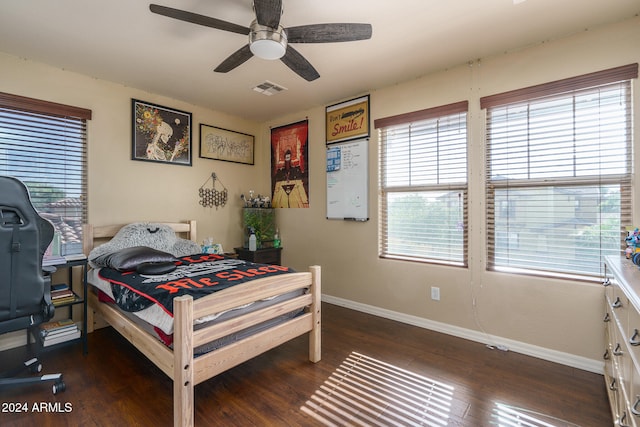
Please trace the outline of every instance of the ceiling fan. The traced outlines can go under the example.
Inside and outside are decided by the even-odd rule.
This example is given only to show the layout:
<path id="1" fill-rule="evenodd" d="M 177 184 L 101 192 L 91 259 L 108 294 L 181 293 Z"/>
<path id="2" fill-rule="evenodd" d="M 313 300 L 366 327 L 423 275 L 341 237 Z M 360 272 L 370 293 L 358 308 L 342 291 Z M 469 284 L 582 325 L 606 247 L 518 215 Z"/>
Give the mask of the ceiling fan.
<path id="1" fill-rule="evenodd" d="M 346 23 L 315 24 L 284 28 L 280 24 L 280 19 L 283 12 L 282 0 L 253 0 L 253 7 L 257 18 L 247 27 L 227 22 L 219 19 L 156 4 L 150 4 L 151 12 L 176 19 L 221 30 L 249 36 L 249 42 L 224 60 L 214 71 L 224 73 L 231 71 L 248 60 L 254 55 L 266 59 L 279 59 L 293 71 L 309 82 L 321 77 L 317 71 L 290 43 L 326 43 L 365 40 L 371 38 L 372 28 L 370 24 Z"/>

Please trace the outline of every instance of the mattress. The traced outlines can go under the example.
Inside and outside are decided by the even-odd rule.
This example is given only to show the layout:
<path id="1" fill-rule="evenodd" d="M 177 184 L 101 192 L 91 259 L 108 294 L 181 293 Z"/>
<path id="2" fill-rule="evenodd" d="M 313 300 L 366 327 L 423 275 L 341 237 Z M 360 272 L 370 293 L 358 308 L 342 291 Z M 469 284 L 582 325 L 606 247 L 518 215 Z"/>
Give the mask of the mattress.
<path id="1" fill-rule="evenodd" d="M 200 318 L 194 320 L 194 325 L 204 324 L 216 320 L 222 321 L 250 311 L 260 309 L 287 299 L 293 298 L 302 294 L 302 291 L 293 291 L 288 293 L 265 299 L 247 305 Z M 173 334 L 173 317 L 158 305 L 152 305 L 137 312 L 127 312 L 132 316 L 148 323 L 152 326 L 158 328 L 167 334 Z M 104 294 L 110 300 L 115 301 L 111 288 L 111 283 L 99 276 L 99 269 L 94 269 L 89 271 L 88 276 L 88 283 Z"/>
<path id="2" fill-rule="evenodd" d="M 168 316 L 163 310 L 153 306 L 139 312 L 128 312 L 120 309 L 113 301 L 104 301 L 105 296 L 109 300 L 108 294 L 96 286 L 96 290 L 103 293 L 102 300 L 116 308 L 131 321 L 169 347 L 173 348 L 172 334 L 165 333 L 145 319 L 155 322 L 159 319 L 166 321 Z M 202 355 L 270 328 L 304 313 L 304 308 L 284 314 L 272 319 L 223 337 L 195 348 L 194 356 Z M 301 292 L 295 291 L 250 304 L 238 309 L 230 310 L 210 320 L 206 320 L 206 318 L 196 319 L 194 329 L 198 329 L 206 326 L 213 322 L 226 320 L 243 314 L 302 294 Z M 171 329 L 173 322 L 170 317 Z"/>
<path id="3" fill-rule="evenodd" d="M 113 269 L 107 269 L 97 268 L 88 271 L 88 283 L 98 291 L 101 301 L 109 301 L 131 320 L 169 346 L 172 344 L 173 324 L 173 316 L 170 310 L 167 310 L 166 304 L 151 304 L 142 309 L 126 310 L 126 304 L 122 304 L 125 310 L 118 306 L 115 301 L 121 299 L 118 295 L 114 295 L 114 290 L 119 293 L 121 282 L 105 280 L 104 276 L 114 275 Z M 214 322 L 219 322 L 293 298 L 304 294 L 305 290 L 297 290 L 251 303 L 244 306 L 220 312 L 194 320 L 194 329 L 198 329 Z M 250 335 L 269 328 L 281 322 L 300 314 L 303 310 L 296 310 L 295 312 L 285 313 L 279 317 L 223 338 L 200 348 L 196 349 L 195 354 L 203 353 Z M 227 259 L 227 265 L 231 265 L 234 269 L 227 268 L 223 270 L 217 269 L 218 278 L 222 275 L 229 277 L 231 271 L 245 262 L 230 263 Z M 246 263 L 250 268 L 255 268 L 260 264 Z M 155 278 L 144 277 L 153 281 Z M 245 282 L 244 278 L 237 283 Z M 265 265 L 264 269 L 272 268 Z M 199 267 L 204 264 L 200 262 Z"/>

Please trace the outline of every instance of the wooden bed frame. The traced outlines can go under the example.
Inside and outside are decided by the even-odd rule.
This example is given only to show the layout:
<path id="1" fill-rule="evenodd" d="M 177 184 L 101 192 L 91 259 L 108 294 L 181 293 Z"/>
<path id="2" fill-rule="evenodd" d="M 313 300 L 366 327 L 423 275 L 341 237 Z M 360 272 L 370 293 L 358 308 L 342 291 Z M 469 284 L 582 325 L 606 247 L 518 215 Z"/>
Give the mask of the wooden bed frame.
<path id="1" fill-rule="evenodd" d="M 259 279 L 225 289 L 194 301 L 189 295 L 174 298 L 174 338 L 172 350 L 130 320 L 112 305 L 99 302 L 94 292 L 89 292 L 88 299 L 90 318 L 88 324 L 93 326 L 92 315 L 96 313 L 128 340 L 173 380 L 174 426 L 194 426 L 194 386 L 262 353 L 305 333 L 309 333 L 309 359 L 315 363 L 321 359 L 321 272 L 320 266 L 311 266 L 308 272 L 294 273 Z M 300 288 L 310 288 L 309 292 L 304 295 L 194 331 L 193 319 L 216 313 Z M 303 314 L 269 329 L 195 358 L 192 349 L 213 340 L 276 317 L 282 314 L 306 306 Z M 95 244 L 111 237 L 125 224 L 110 226 L 96 226 L 86 225 L 84 229 L 84 253 L 88 254 Z M 182 223 L 164 223 L 170 226 L 181 236 L 196 241 L 195 220 Z"/>

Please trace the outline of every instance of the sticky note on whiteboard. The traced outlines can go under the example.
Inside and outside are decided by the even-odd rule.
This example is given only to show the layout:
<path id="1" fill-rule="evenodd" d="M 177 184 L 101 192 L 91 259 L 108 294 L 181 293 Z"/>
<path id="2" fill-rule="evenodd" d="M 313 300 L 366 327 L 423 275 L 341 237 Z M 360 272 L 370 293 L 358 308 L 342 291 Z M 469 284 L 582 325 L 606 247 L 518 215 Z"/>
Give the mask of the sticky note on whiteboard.
<path id="1" fill-rule="evenodd" d="M 341 165 L 341 147 L 333 147 L 328 149 L 327 150 L 327 165 L 326 172 L 333 172 L 339 170 Z"/>

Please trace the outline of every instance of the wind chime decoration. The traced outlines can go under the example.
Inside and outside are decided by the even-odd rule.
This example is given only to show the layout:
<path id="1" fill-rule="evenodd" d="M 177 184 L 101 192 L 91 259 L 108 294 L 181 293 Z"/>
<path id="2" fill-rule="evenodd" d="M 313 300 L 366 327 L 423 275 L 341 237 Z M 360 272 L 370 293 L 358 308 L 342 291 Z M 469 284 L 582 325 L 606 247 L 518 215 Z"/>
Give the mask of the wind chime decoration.
<path id="1" fill-rule="evenodd" d="M 199 189 L 200 203 L 203 207 L 215 207 L 217 209 L 226 205 L 228 198 L 228 192 L 226 188 L 219 180 L 214 171 L 211 175 Z M 222 191 L 216 190 L 216 181 L 218 181 L 222 187 Z M 205 188 L 210 179 L 212 182 L 211 188 Z"/>

